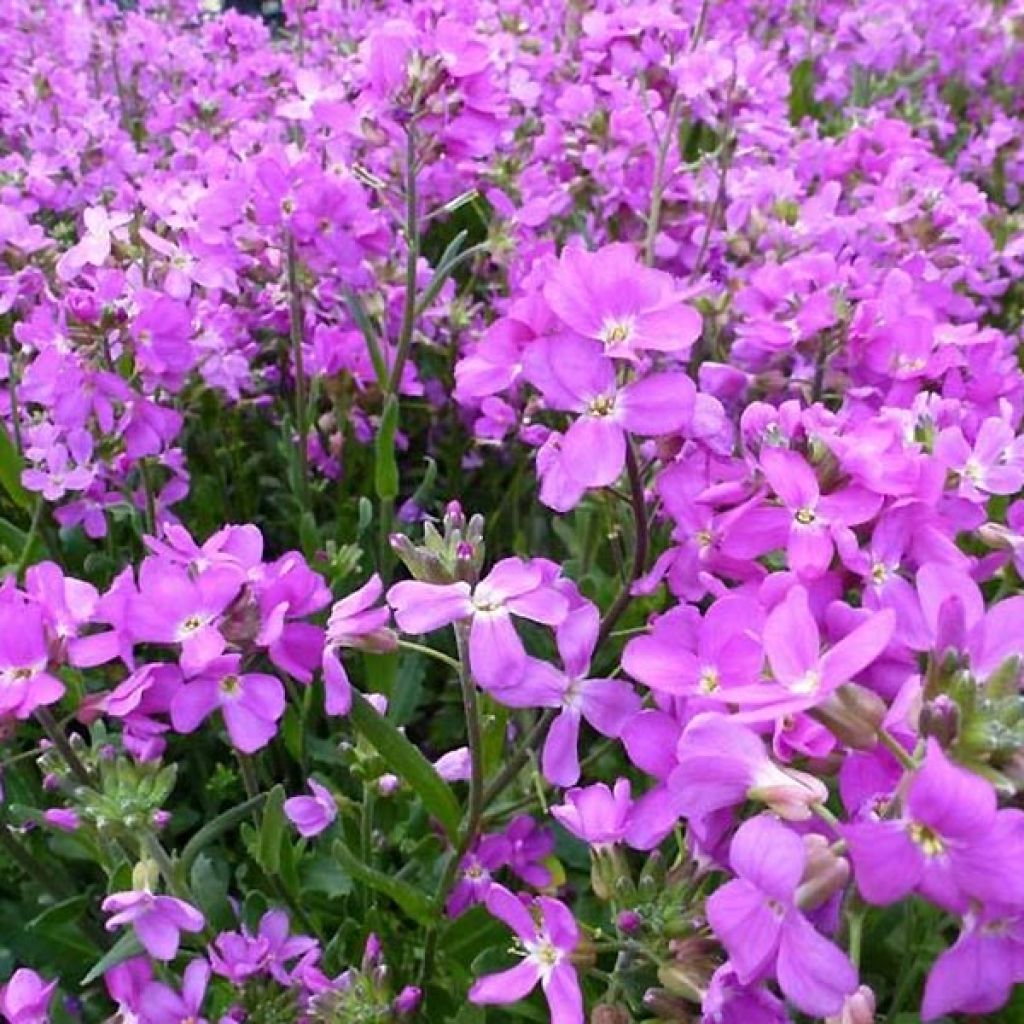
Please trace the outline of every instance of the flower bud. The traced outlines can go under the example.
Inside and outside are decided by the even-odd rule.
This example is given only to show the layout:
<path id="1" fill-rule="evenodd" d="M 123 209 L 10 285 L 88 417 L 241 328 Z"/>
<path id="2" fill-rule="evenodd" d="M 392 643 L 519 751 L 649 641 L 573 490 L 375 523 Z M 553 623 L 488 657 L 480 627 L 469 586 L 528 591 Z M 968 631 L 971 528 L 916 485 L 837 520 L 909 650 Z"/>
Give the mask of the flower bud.
<path id="1" fill-rule="evenodd" d="M 827 1017 L 824 1024 L 873 1024 L 875 1018 L 876 1000 L 873 992 L 867 985 L 861 985 L 853 994 L 847 997 L 841 1015 Z"/>
<path id="2" fill-rule="evenodd" d="M 692 1005 L 680 997 L 660 988 L 653 988 L 646 991 L 642 1000 L 644 1007 L 656 1016 L 659 1020 L 688 1023 L 698 1018 L 694 1012 Z"/>
<path id="3" fill-rule="evenodd" d="M 850 867 L 847 860 L 833 852 L 826 838 L 820 834 L 812 833 L 804 836 L 806 860 L 803 876 L 795 895 L 795 904 L 804 911 L 813 910 L 826 902 L 836 893 L 845 887 L 850 877 Z"/>
<path id="4" fill-rule="evenodd" d="M 409 1016 L 416 1012 L 422 999 L 422 992 L 420 987 L 410 985 L 403 988 L 393 1003 L 393 1010 L 396 1015 L 401 1016 Z"/>
<path id="5" fill-rule="evenodd" d="M 959 706 L 947 695 L 941 694 L 921 707 L 918 723 L 921 738 L 935 737 L 942 747 L 947 749 L 954 744 L 960 734 L 961 715 Z"/>
<path id="6" fill-rule="evenodd" d="M 659 983 L 670 993 L 691 1002 L 699 1003 L 703 998 L 703 990 L 697 985 L 694 973 L 685 965 L 677 962 L 663 964 L 659 968 L 657 974 Z"/>
<path id="7" fill-rule="evenodd" d="M 626 910 L 619 913 L 616 919 L 616 925 L 617 929 L 625 934 L 630 935 L 637 933 L 643 927 L 643 919 L 640 914 L 633 910 Z"/>
<path id="8" fill-rule="evenodd" d="M 825 726 L 839 741 L 856 750 L 871 750 L 877 745 L 878 733 L 887 712 L 887 705 L 877 694 L 858 684 L 846 682 L 811 711 L 811 715 Z"/>
<path id="9" fill-rule="evenodd" d="M 600 1004 L 594 1007 L 591 1017 L 591 1024 L 632 1024 L 632 1018 L 628 1010 L 620 1005 L 606 1004 Z"/>

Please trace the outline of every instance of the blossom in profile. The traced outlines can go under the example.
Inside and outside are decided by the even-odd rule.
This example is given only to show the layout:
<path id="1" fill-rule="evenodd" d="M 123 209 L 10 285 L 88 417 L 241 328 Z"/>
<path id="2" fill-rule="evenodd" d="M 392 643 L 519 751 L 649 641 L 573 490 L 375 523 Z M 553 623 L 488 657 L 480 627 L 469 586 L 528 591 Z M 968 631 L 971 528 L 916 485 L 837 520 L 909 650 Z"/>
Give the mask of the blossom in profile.
<path id="1" fill-rule="evenodd" d="M 48 1011 L 56 985 L 56 981 L 46 981 L 33 970 L 26 968 L 18 968 L 8 982 L 0 988 L 0 1013 L 9 1024 L 47 1024 L 49 1018 Z"/>
<path id="2" fill-rule="evenodd" d="M 311 777 L 307 783 L 313 795 L 292 797 L 284 801 L 284 813 L 304 838 L 314 837 L 328 828 L 337 817 L 337 805 L 331 791 Z"/>
<path id="3" fill-rule="evenodd" d="M 205 959 L 200 958 L 192 961 L 185 970 L 180 991 L 160 982 L 151 982 L 143 991 L 144 1020 L 152 1024 L 207 1024 L 201 1010 L 210 976 L 210 966 Z"/>

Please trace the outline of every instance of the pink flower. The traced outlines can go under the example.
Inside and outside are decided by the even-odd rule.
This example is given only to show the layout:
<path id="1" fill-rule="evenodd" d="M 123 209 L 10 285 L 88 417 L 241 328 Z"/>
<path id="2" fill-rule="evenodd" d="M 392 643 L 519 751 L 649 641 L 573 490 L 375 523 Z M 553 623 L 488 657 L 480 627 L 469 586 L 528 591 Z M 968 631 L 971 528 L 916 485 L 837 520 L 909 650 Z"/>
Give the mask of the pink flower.
<path id="1" fill-rule="evenodd" d="M 615 679 L 594 679 L 587 676 L 599 629 L 599 617 L 595 605 L 585 603 L 570 613 L 556 629 L 556 641 L 564 668 L 560 670 L 547 662 L 531 659 L 519 685 L 502 687 L 493 691 L 495 700 L 512 707 L 548 706 L 561 709 L 547 733 L 542 755 L 542 767 L 545 777 L 556 786 L 571 786 L 577 782 L 580 772 L 578 754 L 580 723 L 585 720 L 602 735 L 617 738 L 625 724 L 641 707 L 640 699 L 628 682 Z"/>
<path id="2" fill-rule="evenodd" d="M 181 931 L 195 933 L 203 929 L 205 920 L 201 912 L 184 901 L 171 896 L 155 894 L 148 890 L 130 890 L 112 894 L 103 901 L 102 911 L 114 914 L 105 924 L 108 932 L 122 925 L 131 924 L 141 944 L 153 959 L 170 961 L 177 955 Z"/>
<path id="3" fill-rule="evenodd" d="M 893 632 L 896 617 L 890 609 L 875 612 L 828 650 L 822 653 L 820 631 L 810 609 L 807 592 L 803 587 L 795 586 L 769 614 L 764 627 L 764 647 L 772 672 L 772 681 L 708 693 L 709 698 L 740 705 L 742 719 L 748 721 L 772 720 L 817 706 L 831 693 L 871 664 L 885 649 Z"/>
<path id="4" fill-rule="evenodd" d="M 617 382 L 615 364 L 603 355 L 597 343 L 575 338 L 543 339 L 532 344 L 526 352 L 523 375 L 542 393 L 549 408 L 578 414 L 559 444 L 555 462 L 544 467 L 545 475 L 557 469 L 582 488 L 607 486 L 618 480 L 625 464 L 627 432 L 649 437 L 679 432 L 691 423 L 696 403 L 696 390 L 690 378 L 683 372 L 656 373 L 620 388 Z"/>
<path id="5" fill-rule="evenodd" d="M 144 560 L 140 569 L 138 594 L 129 601 L 127 623 L 136 641 L 181 645 L 181 662 L 186 671 L 194 671 L 204 666 L 223 652 L 226 643 L 218 627 L 219 618 L 239 592 L 241 580 L 238 570 L 224 566 L 213 566 L 193 579 L 183 568 L 157 557 L 149 557 Z"/>
<path id="6" fill-rule="evenodd" d="M 206 960 L 201 958 L 192 961 L 185 970 L 180 993 L 169 986 L 159 982 L 151 982 L 143 991 L 141 999 L 146 1024 L 207 1024 L 201 1010 L 210 976 L 210 967 Z"/>
<path id="7" fill-rule="evenodd" d="M 801 455 L 791 451 L 767 447 L 761 452 L 761 467 L 769 484 L 783 506 L 756 505 L 733 522 L 724 542 L 726 553 L 739 558 L 752 558 L 777 548 L 786 548 L 790 568 L 804 579 L 816 578 L 827 572 L 833 556 L 835 531 L 866 522 L 878 512 L 882 503 L 881 496 L 854 485 L 822 496 L 815 472 Z"/>
<path id="8" fill-rule="evenodd" d="M 806 865 L 806 850 L 801 838 L 769 815 L 761 815 L 742 824 L 733 839 L 729 854 L 730 866 L 738 877 L 714 892 L 706 904 L 709 923 L 725 947 L 740 984 L 749 985 L 767 972 L 773 972 L 785 997 L 802 1012 L 817 1017 L 840 1013 L 846 997 L 857 990 L 857 973 L 844 953 L 820 934 L 795 905 L 796 896 Z"/>
<path id="9" fill-rule="evenodd" d="M 570 832 L 588 844 L 600 846 L 621 842 L 626 833 L 631 806 L 630 792 L 631 788 L 628 779 L 619 778 L 611 791 L 605 783 L 598 783 L 587 787 L 570 789 L 566 794 L 566 803 L 551 808 L 552 815 Z"/>
<path id="10" fill-rule="evenodd" d="M 285 814 L 303 837 L 310 838 L 319 834 L 329 827 L 337 816 L 337 805 L 331 792 L 312 778 L 307 781 L 313 797 L 300 796 L 287 799 L 284 804 Z"/>
<path id="11" fill-rule="evenodd" d="M 539 913 L 537 922 L 522 901 L 501 885 L 493 885 L 485 902 L 489 912 L 510 927 L 516 935 L 526 956 L 520 964 L 508 970 L 479 978 L 470 989 L 469 1000 L 477 1004 L 503 1004 L 517 1002 L 525 997 L 539 982 L 550 1007 L 552 1024 L 584 1024 L 583 996 L 575 971 L 569 959 L 579 940 L 578 928 L 570 912 L 562 903 L 547 897 L 540 897 L 533 903 Z"/>
<path id="12" fill-rule="evenodd" d="M 214 710 L 221 709 L 232 744 L 243 753 L 251 753 L 265 746 L 276 734 L 278 721 L 285 711 L 285 689 L 276 677 L 261 673 L 239 673 L 241 658 L 237 655 L 225 655 L 213 659 L 197 674 L 184 683 L 172 698 L 170 709 L 171 719 L 175 729 L 183 733 L 193 732 Z"/>
<path id="13" fill-rule="evenodd" d="M 50 655 L 42 609 L 39 605 L 27 601 L 18 593 L 11 589 L 0 594 L 0 718 L 8 716 L 24 719 L 30 716 L 37 708 L 55 703 L 64 695 L 65 687 L 49 670 Z"/>
<path id="14" fill-rule="evenodd" d="M 48 1010 L 57 981 L 46 982 L 35 971 L 20 967 L 0 990 L 0 1013 L 9 1024 L 48 1024 Z"/>
<path id="15" fill-rule="evenodd" d="M 351 707 L 351 692 L 349 680 L 339 654 L 342 648 L 354 648 L 382 652 L 396 649 L 397 639 L 389 627 L 390 613 L 387 607 L 373 607 L 382 594 L 383 587 L 380 577 L 375 574 L 367 583 L 335 604 L 328 622 L 326 641 L 323 651 L 322 662 L 326 694 L 326 712 L 332 715 L 346 714 Z"/>
<path id="16" fill-rule="evenodd" d="M 553 626 L 563 621 L 568 611 L 567 600 L 548 583 L 539 564 L 508 558 L 497 563 L 486 577 L 474 587 L 467 583 L 437 584 L 409 581 L 395 584 L 387 594 L 399 628 L 411 634 L 425 633 L 457 621 L 470 620 L 469 645 L 470 665 L 476 681 L 485 689 L 497 689 L 518 683 L 526 667 L 526 653 L 512 622 L 512 615 Z"/>
<path id="17" fill-rule="evenodd" d="M 576 335 L 601 342 L 607 355 L 635 359 L 637 350 L 670 352 L 685 360 L 702 329 L 701 316 L 683 301 L 670 274 L 641 266 L 631 245 L 614 243 L 592 252 L 572 247 L 564 250 L 557 266 L 544 287 L 544 298 L 557 317 Z"/>

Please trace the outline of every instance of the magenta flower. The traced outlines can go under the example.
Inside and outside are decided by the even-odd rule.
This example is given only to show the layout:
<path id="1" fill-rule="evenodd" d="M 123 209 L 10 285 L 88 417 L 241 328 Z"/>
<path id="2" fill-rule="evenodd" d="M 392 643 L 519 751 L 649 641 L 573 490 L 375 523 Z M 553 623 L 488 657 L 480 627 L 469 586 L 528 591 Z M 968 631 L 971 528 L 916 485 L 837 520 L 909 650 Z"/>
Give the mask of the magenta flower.
<path id="1" fill-rule="evenodd" d="M 815 472 L 802 456 L 789 450 L 767 447 L 761 452 L 761 467 L 770 486 L 781 502 L 781 507 L 757 504 L 733 522 L 724 541 L 725 553 L 741 558 L 752 558 L 778 548 L 786 548 L 790 568 L 803 578 L 812 579 L 824 574 L 831 563 L 834 551 L 834 537 L 837 530 L 867 522 L 878 512 L 882 503 L 882 496 L 855 485 L 822 496 Z"/>
<path id="2" fill-rule="evenodd" d="M 1024 856 L 1024 812 L 1011 809 L 997 811 L 995 790 L 988 781 L 952 763 L 934 738 L 928 740 L 926 758 L 910 782 L 902 815 L 890 820 L 864 820 L 845 825 L 840 831 L 848 845 L 858 889 L 869 903 L 884 905 L 901 899 L 914 891 L 952 912 L 966 912 L 970 900 L 1024 908 L 1024 879 L 1017 867 Z"/>
<path id="3" fill-rule="evenodd" d="M 27 602 L 16 592 L 8 591 L 0 595 L 0 718 L 12 716 L 22 719 L 29 717 L 37 708 L 55 703 L 64 695 L 65 688 L 62 682 L 49 672 L 50 655 L 42 609 L 39 605 Z"/>
<path id="4" fill-rule="evenodd" d="M 199 669 L 223 652 L 226 643 L 218 627 L 219 618 L 239 592 L 242 580 L 237 570 L 223 566 L 214 566 L 193 578 L 181 567 L 156 556 L 144 559 L 139 572 L 139 590 L 128 606 L 128 625 L 135 639 L 142 642 L 180 644 L 182 665 L 187 672 Z"/>
<path id="5" fill-rule="evenodd" d="M 290 986 L 292 982 L 292 972 L 288 966 L 289 961 L 314 957 L 319 947 L 315 939 L 302 935 L 291 935 L 288 915 L 282 910 L 270 910 L 262 916 L 255 936 L 244 925 L 239 932 L 224 932 L 218 935 L 210 950 L 210 958 L 213 970 L 238 985 L 254 975 L 268 975 L 281 985 Z"/>
<path id="6" fill-rule="evenodd" d="M 519 1002 L 540 982 L 550 1008 L 552 1024 L 584 1024 L 583 999 L 576 973 L 569 959 L 579 940 L 579 932 L 570 911 L 561 903 L 548 897 L 538 897 L 533 904 L 539 913 L 537 922 L 522 901 L 501 885 L 493 885 L 486 900 L 487 909 L 515 933 L 525 955 L 521 963 L 511 969 L 479 978 L 470 989 L 469 1000 L 477 1004 L 502 1004 Z"/>
<path id="7" fill-rule="evenodd" d="M 857 973 L 844 953 L 820 934 L 795 905 L 795 898 L 806 864 L 806 849 L 800 837 L 769 815 L 761 815 L 744 823 L 737 831 L 730 846 L 729 863 L 737 877 L 714 892 L 707 903 L 708 921 L 725 948 L 740 984 L 748 985 L 767 974 L 774 974 L 785 997 L 802 1012 L 817 1018 L 841 1012 L 845 998 L 857 990 Z"/>
<path id="8" fill-rule="evenodd" d="M 201 931 L 206 923 L 200 911 L 180 899 L 167 895 L 155 894 L 148 890 L 129 890 L 112 894 L 103 901 L 102 911 L 114 914 L 106 923 L 106 929 L 110 931 L 125 924 L 131 924 L 140 942 L 152 958 L 163 961 L 170 961 L 177 955 L 181 931 L 193 933 Z"/>
<path id="9" fill-rule="evenodd" d="M 884 650 L 893 632 L 896 617 L 890 609 L 876 612 L 822 654 L 820 631 L 810 609 L 806 589 L 795 585 L 784 598 L 769 614 L 764 627 L 764 647 L 772 672 L 772 681 L 745 687 L 736 687 L 707 694 L 712 698 L 739 705 L 742 709 L 741 718 L 747 721 L 772 720 L 817 706 L 830 694 L 873 662 Z"/>
<path id="10" fill-rule="evenodd" d="M 733 687 L 754 684 L 759 680 L 764 659 L 760 633 L 763 626 L 764 612 L 760 604 L 742 595 L 729 595 L 718 600 L 709 609 L 700 624 L 695 644 L 690 642 L 689 628 L 672 628 L 672 620 L 665 616 L 650 635 L 637 637 L 629 642 L 623 655 L 623 668 L 632 676 L 659 692 L 676 696 L 711 695 Z"/>
<path id="11" fill-rule="evenodd" d="M 495 699 L 511 707 L 547 706 L 560 709 L 547 734 L 542 755 L 542 771 L 553 785 L 570 786 L 577 782 L 580 772 L 578 754 L 579 735 L 581 720 L 586 720 L 597 732 L 609 737 L 618 737 L 627 721 L 641 709 L 641 701 L 627 681 L 612 679 L 594 679 L 587 676 L 599 632 L 599 616 L 595 606 L 588 602 L 573 610 L 556 629 L 556 643 L 565 669 L 561 670 L 546 662 L 530 659 L 522 681 L 514 687 L 503 687 L 492 692 Z"/>
<path id="12" fill-rule="evenodd" d="M 516 684 L 522 678 L 526 665 L 526 652 L 512 622 L 513 615 L 552 626 L 563 621 L 568 611 L 567 599 L 548 583 L 540 565 L 508 557 L 497 563 L 486 577 L 473 588 L 468 583 L 438 584 L 409 581 L 398 583 L 389 590 L 388 600 L 394 610 L 397 624 L 404 632 L 415 634 L 424 633 L 461 620 L 470 620 L 469 649 L 471 669 L 478 684 L 485 689 L 498 689 Z"/>
<path id="13" fill-rule="evenodd" d="M 631 805 L 631 787 L 628 779 L 619 778 L 611 790 L 605 783 L 597 783 L 587 787 L 570 789 L 566 794 L 564 804 L 551 807 L 551 813 L 559 823 L 578 838 L 593 846 L 603 846 L 620 842 L 624 837 L 628 828 Z"/>
<path id="14" fill-rule="evenodd" d="M 170 707 L 171 720 L 176 732 L 191 733 L 215 710 L 221 710 L 231 743 L 241 752 L 250 753 L 262 748 L 276 735 L 278 721 L 285 711 L 285 693 L 283 685 L 276 677 L 261 673 L 239 673 L 241 659 L 239 655 L 223 655 L 212 660 L 197 674 L 183 684 L 174 695 Z"/>
<path id="15" fill-rule="evenodd" d="M 519 815 L 511 821 L 505 831 L 504 836 L 508 843 L 508 867 L 522 880 L 536 887 L 544 887 L 551 883 L 551 871 L 543 861 L 554 851 L 555 840 L 551 830 L 540 827 L 530 815 Z"/>
<path id="16" fill-rule="evenodd" d="M 470 906 L 485 901 L 493 883 L 493 875 L 508 863 L 510 852 L 510 843 L 506 836 L 500 834 L 484 835 L 472 850 L 464 856 L 459 866 L 459 874 L 446 903 L 446 913 L 452 917 L 458 916 Z"/>
<path id="17" fill-rule="evenodd" d="M 48 1010 L 57 982 L 53 981 L 47 982 L 33 970 L 20 967 L 0 990 L 0 1013 L 9 1024 L 47 1024 L 49 1019 Z"/>
<path id="18" fill-rule="evenodd" d="M 973 500 L 983 500 L 990 494 L 1004 495 L 1016 493 L 1024 483 L 1024 439 L 1019 438 L 1010 424 L 1000 418 L 989 418 L 982 422 L 973 447 L 968 443 L 959 427 L 949 427 L 939 432 L 935 442 L 935 457 L 960 477 L 960 494 Z"/>
<path id="19" fill-rule="evenodd" d="M 632 246 L 616 242 L 591 253 L 576 247 L 566 248 L 544 288 L 544 298 L 557 317 L 576 335 L 601 342 L 609 356 L 635 358 L 638 350 L 670 351 L 685 360 L 701 331 L 702 323 L 699 313 L 684 302 L 669 274 L 640 265 Z"/>
<path id="20" fill-rule="evenodd" d="M 284 813 L 304 838 L 310 838 L 320 834 L 332 824 L 337 815 L 337 804 L 331 792 L 311 777 L 307 782 L 313 796 L 298 796 L 287 799 L 284 803 Z"/>
<path id="21" fill-rule="evenodd" d="M 327 713 L 333 715 L 347 714 L 351 705 L 351 688 L 346 671 L 339 655 L 340 649 L 353 648 L 382 652 L 395 649 L 397 641 L 389 627 L 390 613 L 387 607 L 373 607 L 382 594 L 383 586 L 379 576 L 375 574 L 367 583 L 335 604 L 328 622 L 326 639 L 322 659 Z"/>
<path id="22" fill-rule="evenodd" d="M 964 918 L 962 931 L 955 944 L 937 958 L 928 974 L 921 1011 L 921 1020 L 929 1021 L 952 1014 L 979 1015 L 991 1013 L 1001 1008 L 1010 998 L 1014 985 L 1024 982 L 1024 915 L 1020 911 L 992 906 L 972 909 Z"/>
<path id="23" fill-rule="evenodd" d="M 210 967 L 205 959 L 200 958 L 192 961 L 185 970 L 180 993 L 162 982 L 153 982 L 146 986 L 142 994 L 143 1018 L 147 1024 L 206 1024 L 201 1010 L 210 976 Z"/>
<path id="24" fill-rule="evenodd" d="M 683 816 L 702 818 L 723 808 L 738 807 L 748 799 L 762 802 L 781 817 L 795 821 L 810 819 L 814 804 L 825 804 L 829 792 L 824 783 L 812 775 L 778 766 L 770 757 L 761 738 L 734 719 L 719 714 L 702 713 L 689 722 L 677 744 L 677 765 L 668 779 L 674 803 Z"/>
<path id="25" fill-rule="evenodd" d="M 691 423 L 696 403 L 696 389 L 687 375 L 681 372 L 656 373 L 620 388 L 614 363 L 604 356 L 596 343 L 573 338 L 545 339 L 533 343 L 526 352 L 523 375 L 540 390 L 549 408 L 578 414 L 559 444 L 557 466 L 568 478 L 584 488 L 605 487 L 616 481 L 624 469 L 627 433 L 649 437 L 677 433 Z"/>

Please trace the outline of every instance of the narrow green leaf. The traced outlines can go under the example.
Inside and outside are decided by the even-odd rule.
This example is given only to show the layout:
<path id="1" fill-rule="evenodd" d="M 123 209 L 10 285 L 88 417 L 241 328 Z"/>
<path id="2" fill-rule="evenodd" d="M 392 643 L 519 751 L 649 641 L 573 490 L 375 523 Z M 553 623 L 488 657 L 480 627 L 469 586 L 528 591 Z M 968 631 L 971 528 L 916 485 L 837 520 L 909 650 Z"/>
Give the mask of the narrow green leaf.
<path id="1" fill-rule="evenodd" d="M 262 816 L 259 846 L 259 862 L 268 874 L 278 874 L 280 867 L 281 844 L 287 828 L 284 811 L 285 793 L 283 786 L 277 784 L 269 792 Z"/>
<path id="2" fill-rule="evenodd" d="M 343 842 L 337 841 L 331 849 L 344 870 L 349 873 L 354 880 L 362 883 L 391 899 L 401 910 L 418 923 L 429 927 L 435 920 L 433 904 L 420 890 L 390 875 L 369 867 L 356 857 Z"/>
<path id="3" fill-rule="evenodd" d="M 27 511 L 31 510 L 33 506 L 33 498 L 21 483 L 21 474 L 23 467 L 23 462 L 14 443 L 6 429 L 0 427 L 0 484 L 10 497 L 18 506 Z"/>
<path id="4" fill-rule="evenodd" d="M 127 960 L 144 952 L 141 944 L 135 934 L 134 930 L 129 930 L 124 933 L 105 955 L 93 966 L 82 980 L 81 987 L 87 986 L 100 977 L 112 968 Z"/>
<path id="5" fill-rule="evenodd" d="M 416 792 L 429 812 L 437 819 L 451 840 L 456 840 L 462 816 L 460 806 L 451 789 L 439 776 L 433 766 L 423 755 L 393 724 L 383 717 L 357 692 L 353 692 L 353 701 L 350 716 L 355 727 L 376 749 L 394 772 Z"/>
<path id="6" fill-rule="evenodd" d="M 201 851 L 225 834 L 245 821 L 266 801 L 268 794 L 261 793 L 251 799 L 230 808 L 202 827 L 185 846 L 180 855 L 180 870 L 187 875 L 195 859 Z"/>
<path id="7" fill-rule="evenodd" d="M 350 289 L 346 289 L 344 293 L 344 299 L 351 315 L 364 338 L 370 356 L 378 386 L 382 390 L 386 389 L 388 377 L 388 370 L 377 337 L 376 331 L 359 297 Z"/>
<path id="8" fill-rule="evenodd" d="M 399 489 L 399 478 L 395 447 L 395 434 L 398 426 L 399 410 L 399 402 L 396 395 L 389 395 L 386 401 L 375 441 L 375 490 L 378 497 L 383 500 L 395 499 Z"/>

